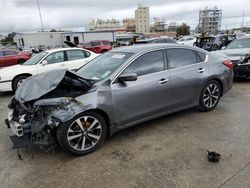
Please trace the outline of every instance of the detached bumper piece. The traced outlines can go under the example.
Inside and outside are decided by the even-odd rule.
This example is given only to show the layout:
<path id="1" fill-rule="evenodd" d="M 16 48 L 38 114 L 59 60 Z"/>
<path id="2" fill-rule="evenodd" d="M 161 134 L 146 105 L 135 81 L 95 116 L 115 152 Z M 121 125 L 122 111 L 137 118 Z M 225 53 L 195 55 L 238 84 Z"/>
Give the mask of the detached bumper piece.
<path id="1" fill-rule="evenodd" d="M 10 136 L 10 138 L 13 143 L 13 145 L 12 149 L 14 149 L 27 148 L 30 143 L 31 143 L 30 139 L 31 138 L 27 135 L 21 137 L 17 137 L 16 135 L 12 135 L 14 136 Z"/>

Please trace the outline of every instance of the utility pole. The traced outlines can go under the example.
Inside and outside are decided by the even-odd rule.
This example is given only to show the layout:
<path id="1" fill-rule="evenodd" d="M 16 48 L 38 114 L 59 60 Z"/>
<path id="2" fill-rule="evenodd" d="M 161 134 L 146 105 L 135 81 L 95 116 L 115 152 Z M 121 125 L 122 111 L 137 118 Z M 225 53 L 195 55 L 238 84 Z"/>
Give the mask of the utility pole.
<path id="1" fill-rule="evenodd" d="M 245 16 L 245 10 L 243 10 L 242 24 L 241 27 L 243 33 L 244 28 L 244 24 Z"/>
<path id="2" fill-rule="evenodd" d="M 41 31 L 44 32 L 44 27 L 42 18 L 41 11 L 39 3 L 39 0 L 36 0 L 37 2 L 38 9 L 40 18 L 41 26 Z"/>

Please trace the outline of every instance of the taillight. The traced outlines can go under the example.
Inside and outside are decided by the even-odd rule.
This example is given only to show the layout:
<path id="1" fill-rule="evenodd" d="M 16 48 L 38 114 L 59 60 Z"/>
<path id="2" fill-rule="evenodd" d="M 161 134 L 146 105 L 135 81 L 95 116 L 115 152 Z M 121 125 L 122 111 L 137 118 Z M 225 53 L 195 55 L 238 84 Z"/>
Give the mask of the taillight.
<path id="1" fill-rule="evenodd" d="M 233 63 L 231 61 L 227 60 L 222 63 L 230 69 L 233 69 Z"/>

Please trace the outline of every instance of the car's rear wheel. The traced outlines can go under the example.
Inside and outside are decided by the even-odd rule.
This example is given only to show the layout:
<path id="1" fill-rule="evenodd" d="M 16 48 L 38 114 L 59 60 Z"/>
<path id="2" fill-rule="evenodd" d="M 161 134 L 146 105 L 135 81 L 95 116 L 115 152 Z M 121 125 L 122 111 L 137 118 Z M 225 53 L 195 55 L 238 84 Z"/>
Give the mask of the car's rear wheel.
<path id="1" fill-rule="evenodd" d="M 27 77 L 30 77 L 27 75 L 21 75 L 23 76 L 19 76 L 14 79 L 12 84 L 12 88 L 14 92 L 16 91 L 18 87 L 22 84 Z"/>
<path id="2" fill-rule="evenodd" d="M 99 114 L 95 112 L 86 112 L 76 116 L 67 122 L 63 124 L 61 124 L 57 130 L 57 139 L 59 144 L 62 148 L 64 151 L 69 152 L 73 154 L 80 155 L 84 155 L 94 151 L 104 142 L 106 135 L 107 131 L 107 127 L 105 119 Z"/>
<path id="3" fill-rule="evenodd" d="M 213 110 L 218 104 L 220 100 L 221 94 L 222 93 L 220 84 L 215 80 L 210 80 L 212 81 L 207 82 L 203 88 L 201 92 L 199 102 L 199 107 L 198 105 L 199 110 L 203 111 L 204 112 Z"/>

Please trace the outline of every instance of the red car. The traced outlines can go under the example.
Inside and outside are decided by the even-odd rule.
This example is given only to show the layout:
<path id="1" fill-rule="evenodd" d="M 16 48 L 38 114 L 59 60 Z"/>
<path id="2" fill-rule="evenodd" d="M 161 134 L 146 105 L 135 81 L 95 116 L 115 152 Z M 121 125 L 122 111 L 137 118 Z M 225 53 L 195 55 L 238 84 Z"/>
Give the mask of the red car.
<path id="1" fill-rule="evenodd" d="M 7 50 L 0 50 L 0 67 L 10 66 L 12 65 L 21 64 L 25 62 L 26 60 L 30 59 L 30 55 L 28 53 L 24 52 L 20 52 L 13 50 L 9 50 L 5 49 Z"/>
<path id="2" fill-rule="evenodd" d="M 112 47 L 109 41 L 107 40 L 98 40 L 94 41 L 91 41 L 84 44 L 83 48 L 84 48 L 88 50 L 92 51 L 96 53 L 104 53 L 108 51 L 112 50 Z"/>

